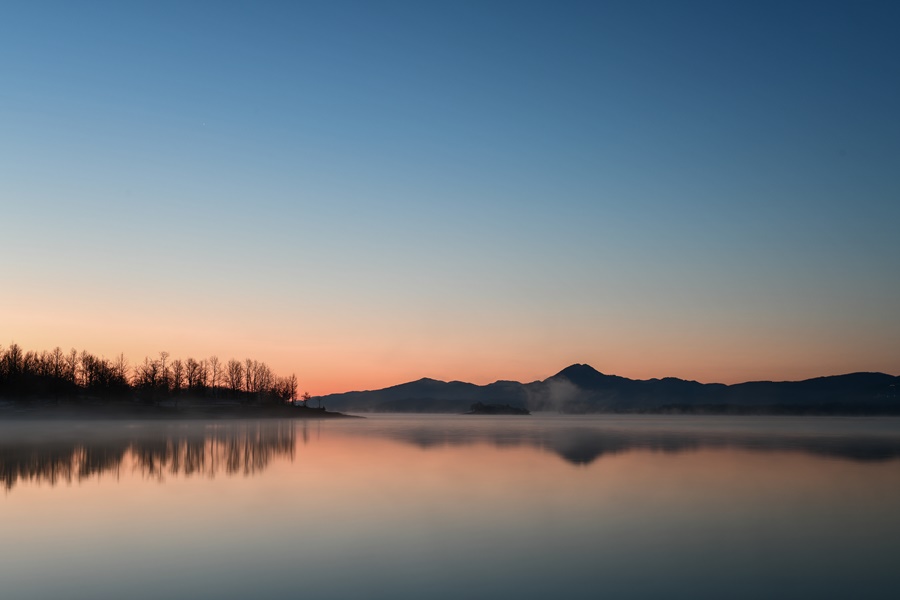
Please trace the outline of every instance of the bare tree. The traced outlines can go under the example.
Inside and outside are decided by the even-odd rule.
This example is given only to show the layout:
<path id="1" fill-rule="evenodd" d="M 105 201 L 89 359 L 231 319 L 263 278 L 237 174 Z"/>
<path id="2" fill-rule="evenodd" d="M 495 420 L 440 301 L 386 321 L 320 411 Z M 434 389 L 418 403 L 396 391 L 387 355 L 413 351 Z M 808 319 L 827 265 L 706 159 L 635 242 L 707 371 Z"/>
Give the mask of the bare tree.
<path id="1" fill-rule="evenodd" d="M 12 379 L 16 377 L 21 373 L 23 364 L 23 355 L 21 347 L 17 345 L 14 341 L 7 350 L 4 357 L 5 369 L 6 376 Z"/>
<path id="2" fill-rule="evenodd" d="M 221 372 L 220 373 L 221 366 L 218 357 L 215 355 L 211 355 L 208 360 L 209 366 L 210 386 L 212 387 L 214 396 L 217 395 L 217 386 L 218 388 Z"/>
<path id="3" fill-rule="evenodd" d="M 245 391 L 249 394 L 255 391 L 256 362 L 248 358 L 247 358 L 244 364 Z"/>
<path id="4" fill-rule="evenodd" d="M 199 375 L 200 363 L 190 357 L 185 361 L 185 379 L 188 390 L 192 392 L 199 386 Z"/>
<path id="5" fill-rule="evenodd" d="M 296 400 L 297 396 L 298 384 L 296 373 L 292 373 L 288 380 L 288 384 L 289 400 L 292 404 Z"/>
<path id="6" fill-rule="evenodd" d="M 123 353 L 120 353 L 116 358 L 113 367 L 114 375 L 124 383 L 127 383 L 128 379 L 127 375 L 129 370 L 128 362 Z"/>
<path id="7" fill-rule="evenodd" d="M 160 382 L 167 393 L 169 386 L 169 372 L 167 364 L 167 360 L 170 355 L 167 351 L 160 351 Z"/>
<path id="8" fill-rule="evenodd" d="M 292 375 L 288 377 L 279 377 L 271 375 L 271 383 L 267 392 L 270 396 L 274 396 L 282 403 L 293 403 L 296 393 L 296 376 Z"/>
<path id="9" fill-rule="evenodd" d="M 33 351 L 26 351 L 23 357 L 22 364 L 22 374 L 27 376 L 30 375 L 35 375 L 39 374 L 40 368 L 40 355 Z"/>
<path id="10" fill-rule="evenodd" d="M 243 367 L 240 361 L 234 359 L 230 359 L 227 364 L 225 374 L 227 383 L 233 394 L 236 394 L 241 389 L 243 378 Z"/>
<path id="11" fill-rule="evenodd" d="M 71 348 L 66 358 L 66 368 L 65 379 L 73 384 L 77 383 L 78 354 L 76 348 Z"/>
<path id="12" fill-rule="evenodd" d="M 42 351 L 38 358 L 38 372 L 41 377 L 52 377 L 53 373 L 52 366 L 53 362 L 51 353 L 47 351 Z"/>
<path id="13" fill-rule="evenodd" d="M 184 364 L 181 359 L 177 359 L 172 362 L 171 376 L 172 374 L 172 390 L 176 395 L 180 393 L 184 382 L 185 372 Z"/>
<path id="14" fill-rule="evenodd" d="M 200 389 L 206 388 L 208 385 L 209 369 L 207 361 L 203 359 L 199 361 L 198 372 L 198 380 L 197 384 Z"/>
<path id="15" fill-rule="evenodd" d="M 274 376 L 268 366 L 263 362 L 258 362 L 254 361 L 255 374 L 254 379 L 255 390 L 258 396 L 263 396 L 271 392 L 274 385 Z"/>
<path id="16" fill-rule="evenodd" d="M 160 384 L 160 363 L 155 360 L 151 361 L 148 357 L 145 357 L 144 362 L 135 368 L 134 383 L 136 387 L 140 387 L 154 389 Z"/>
<path id="17" fill-rule="evenodd" d="M 80 366 L 80 382 L 83 387 L 90 388 L 94 383 L 94 377 L 96 373 L 95 368 L 95 357 L 83 349 L 79 358 Z"/>
<path id="18" fill-rule="evenodd" d="M 51 366 L 51 376 L 57 379 L 63 379 L 65 370 L 65 356 L 59 346 L 56 346 L 50 354 Z"/>

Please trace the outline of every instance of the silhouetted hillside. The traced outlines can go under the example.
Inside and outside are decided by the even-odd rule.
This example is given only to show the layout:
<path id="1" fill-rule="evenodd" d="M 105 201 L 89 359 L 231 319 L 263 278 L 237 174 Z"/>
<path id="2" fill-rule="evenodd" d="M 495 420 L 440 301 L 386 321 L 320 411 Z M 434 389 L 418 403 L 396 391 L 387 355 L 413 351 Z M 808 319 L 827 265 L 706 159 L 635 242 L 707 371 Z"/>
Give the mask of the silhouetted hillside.
<path id="1" fill-rule="evenodd" d="M 545 411 L 577 413 L 616 412 L 664 412 L 826 414 L 900 414 L 900 378 L 882 373 L 856 373 L 792 382 L 750 382 L 732 385 L 715 383 L 707 384 L 675 378 L 636 380 L 604 374 L 585 364 L 575 364 L 544 380 L 525 384 L 508 381 L 500 381 L 484 386 L 461 382 L 443 382 L 432 379 L 423 379 L 379 390 L 329 395 L 321 398 L 322 403 L 332 409 L 350 411 L 395 412 L 464 412 L 474 403 L 519 405 L 531 411 Z"/>
<path id="2" fill-rule="evenodd" d="M 467 399 L 479 396 L 484 391 L 484 387 L 462 382 L 444 382 L 427 378 L 375 391 L 350 392 L 342 394 L 337 394 L 314 399 L 314 403 L 321 399 L 323 405 L 330 409 L 340 406 L 350 406 L 357 410 L 384 412 L 462 412 L 468 409 L 473 402 Z"/>
<path id="3" fill-rule="evenodd" d="M 0 404 L 13 403 L 20 405 L 39 404 L 50 402 L 87 405 L 100 403 L 125 405 L 135 403 L 158 406 L 177 405 L 184 403 L 213 405 L 238 403 L 261 406 L 281 406 L 294 403 L 298 398 L 298 382 L 295 374 L 285 377 L 276 376 L 266 363 L 251 359 L 222 361 L 215 355 L 199 360 L 189 356 L 186 360 L 171 357 L 167 351 L 160 352 L 158 358 L 144 357 L 144 362 L 131 366 L 123 353 L 111 360 L 85 351 L 79 352 L 73 348 L 65 353 L 59 346 L 50 351 L 25 350 L 14 342 L 7 348 L 0 347 Z"/>

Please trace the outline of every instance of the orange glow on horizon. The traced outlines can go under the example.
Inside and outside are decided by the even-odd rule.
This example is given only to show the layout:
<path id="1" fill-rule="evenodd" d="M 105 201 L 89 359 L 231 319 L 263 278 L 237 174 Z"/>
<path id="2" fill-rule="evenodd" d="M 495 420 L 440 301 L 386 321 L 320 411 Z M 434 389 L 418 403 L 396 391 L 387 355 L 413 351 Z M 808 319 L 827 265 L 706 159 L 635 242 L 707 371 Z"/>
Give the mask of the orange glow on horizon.
<path id="1" fill-rule="evenodd" d="M 492 327 L 482 322 L 454 329 L 446 324 L 417 328 L 397 317 L 398 329 L 389 324 L 350 323 L 334 328 L 304 320 L 278 324 L 259 315 L 245 319 L 227 319 L 214 311 L 207 315 L 198 309 L 164 319 L 159 313 L 148 313 L 146 319 L 135 320 L 131 309 L 121 306 L 62 305 L 54 298 L 6 298 L 0 299 L 0 309 L 5 318 L 0 346 L 18 343 L 24 350 L 81 349 L 110 359 L 122 352 L 133 366 L 165 349 L 173 358 L 207 358 L 215 353 L 220 360 L 253 358 L 267 363 L 277 375 L 297 374 L 300 391 L 316 395 L 383 388 L 427 377 L 445 381 L 459 380 L 482 385 L 499 380 L 512 380 L 524 383 L 547 378 L 573 363 L 585 363 L 604 373 L 637 379 L 671 377 L 729 384 L 755 380 L 795 380 L 860 371 L 900 372 L 900 341 L 886 336 L 877 339 L 864 330 L 805 331 L 802 336 L 790 331 L 743 328 L 703 330 L 634 328 L 597 325 L 594 332 L 564 328 L 527 330 L 514 321 Z"/>

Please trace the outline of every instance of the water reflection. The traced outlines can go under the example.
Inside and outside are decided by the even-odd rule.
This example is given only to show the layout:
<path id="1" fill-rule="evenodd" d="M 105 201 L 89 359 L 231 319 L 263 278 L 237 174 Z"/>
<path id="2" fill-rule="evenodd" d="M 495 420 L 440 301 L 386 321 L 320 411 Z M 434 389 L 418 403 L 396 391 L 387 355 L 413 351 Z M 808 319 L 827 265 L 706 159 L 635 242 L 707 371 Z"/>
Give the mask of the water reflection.
<path id="1" fill-rule="evenodd" d="M 8 491 L 21 481 L 31 481 L 53 485 L 64 482 L 82 481 L 104 473 L 119 474 L 124 468 L 148 478 L 161 480 L 168 476 L 214 476 L 218 473 L 251 475 L 265 469 L 272 459 L 279 456 L 293 458 L 296 445 L 296 432 L 292 421 L 267 420 L 206 423 L 163 422 L 143 423 L 68 423 L 39 422 L 4 424 L 0 447 L 0 481 Z"/>
<path id="2" fill-rule="evenodd" d="M 368 419 L 323 422 L 23 423 L 0 422 L 0 476 L 12 493 L 1 494 L 0 581 L 3 598 L 25 600 L 49 598 L 154 600 L 159 597 L 229 599 L 276 597 L 430 599 L 513 597 L 520 599 L 669 598 L 891 598 L 900 587 L 895 557 L 900 555 L 900 461 L 900 420 L 601 417 L 475 418 L 456 416 L 379 416 Z"/>
<path id="3" fill-rule="evenodd" d="M 0 482 L 8 490 L 25 481 L 54 485 L 81 481 L 103 474 L 137 473 L 147 479 L 163 480 L 168 476 L 250 475 L 264 471 L 277 456 L 293 460 L 298 444 L 321 443 L 324 438 L 336 442 L 353 438 L 376 438 L 429 449 L 485 444 L 497 448 L 532 448 L 551 453 L 574 465 L 588 465 L 601 458 L 637 450 L 671 453 L 692 451 L 734 449 L 773 453 L 789 451 L 853 461 L 874 462 L 900 458 L 900 419 L 704 417 L 676 418 L 620 417 L 536 418 L 522 419 L 445 416 L 377 416 L 365 420 L 326 424 L 284 420 L 189 422 L 92 423 L 32 422 L 0 423 Z"/>
<path id="4" fill-rule="evenodd" d="M 444 418 L 424 419 L 418 417 L 414 420 L 392 419 L 366 427 L 360 427 L 357 433 L 386 437 L 426 449 L 437 447 L 488 444 L 498 448 L 528 446 L 551 452 L 573 464 L 586 465 L 604 456 L 639 450 L 673 453 L 706 449 L 736 449 L 766 452 L 791 451 L 857 461 L 883 461 L 900 457 L 900 420 L 891 418 L 857 419 L 834 418 L 672 417 L 657 419 L 650 417 L 586 417 L 580 423 L 571 419 L 540 418 L 533 421 L 513 421 L 505 417 L 474 422 L 469 418 Z"/>

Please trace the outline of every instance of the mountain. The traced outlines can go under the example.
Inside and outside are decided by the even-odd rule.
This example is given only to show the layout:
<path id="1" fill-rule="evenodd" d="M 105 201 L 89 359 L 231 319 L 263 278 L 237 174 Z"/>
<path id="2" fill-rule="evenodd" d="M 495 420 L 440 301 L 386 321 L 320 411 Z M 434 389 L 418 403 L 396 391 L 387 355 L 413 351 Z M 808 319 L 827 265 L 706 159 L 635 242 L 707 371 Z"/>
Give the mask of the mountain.
<path id="1" fill-rule="evenodd" d="M 533 411 L 547 411 L 571 413 L 622 412 L 804 413 L 831 414 L 900 414 L 900 377 L 879 373 L 856 373 L 791 382 L 756 381 L 730 385 L 715 383 L 707 384 L 675 378 L 636 380 L 602 373 L 587 364 L 575 364 L 544 380 L 524 384 L 512 381 L 499 381 L 483 386 L 457 381 L 447 382 L 426 378 L 374 391 L 357 391 L 318 397 L 313 400 L 333 410 L 363 412 L 463 413 L 478 401 L 485 404 L 507 404 Z"/>
<path id="2" fill-rule="evenodd" d="M 314 404 L 321 400 L 323 406 L 336 409 L 340 405 L 356 411 L 399 412 L 461 413 L 469 410 L 472 404 L 479 402 L 487 404 L 501 403 L 524 406 L 526 399 L 525 388 L 522 383 L 501 381 L 484 386 L 456 381 L 445 382 L 427 378 L 374 391 L 360 391 L 329 395 L 312 399 Z"/>

